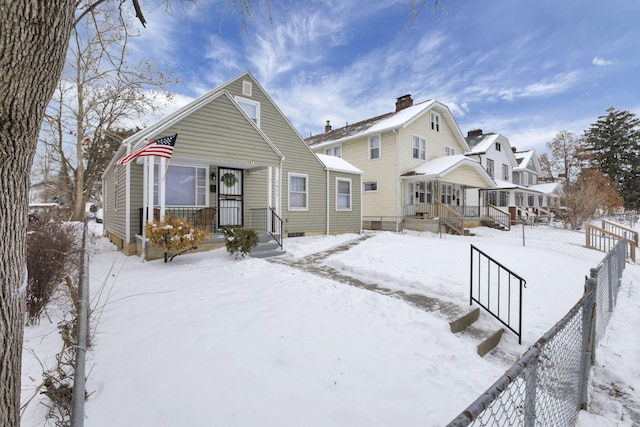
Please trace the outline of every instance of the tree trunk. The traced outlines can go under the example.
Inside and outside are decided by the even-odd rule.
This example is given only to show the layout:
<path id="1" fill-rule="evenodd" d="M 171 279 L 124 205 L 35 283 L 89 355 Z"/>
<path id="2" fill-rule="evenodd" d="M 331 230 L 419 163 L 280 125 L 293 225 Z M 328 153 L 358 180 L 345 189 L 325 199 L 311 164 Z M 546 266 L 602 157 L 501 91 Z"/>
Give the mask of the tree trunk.
<path id="1" fill-rule="evenodd" d="M 3 12 L 0 24 L 0 145 L 0 422 L 2 427 L 18 427 L 20 423 L 21 362 L 24 319 L 24 291 L 26 287 L 26 238 L 28 203 L 29 175 L 40 126 L 46 106 L 50 99 L 60 75 L 74 18 L 75 0 L 0 0 L 0 8 Z"/>

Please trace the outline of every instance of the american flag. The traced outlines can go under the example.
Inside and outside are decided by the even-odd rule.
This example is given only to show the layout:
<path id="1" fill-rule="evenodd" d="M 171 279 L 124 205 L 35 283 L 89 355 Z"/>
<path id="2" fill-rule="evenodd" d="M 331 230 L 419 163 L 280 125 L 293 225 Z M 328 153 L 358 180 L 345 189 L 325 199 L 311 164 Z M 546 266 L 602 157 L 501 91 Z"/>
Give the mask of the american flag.
<path id="1" fill-rule="evenodd" d="M 167 158 L 171 158 L 174 148 L 175 143 L 177 138 L 177 134 L 174 135 L 160 138 L 149 142 L 144 146 L 139 149 L 120 159 L 117 163 L 117 165 L 125 165 L 137 157 L 146 156 L 155 156 Z"/>

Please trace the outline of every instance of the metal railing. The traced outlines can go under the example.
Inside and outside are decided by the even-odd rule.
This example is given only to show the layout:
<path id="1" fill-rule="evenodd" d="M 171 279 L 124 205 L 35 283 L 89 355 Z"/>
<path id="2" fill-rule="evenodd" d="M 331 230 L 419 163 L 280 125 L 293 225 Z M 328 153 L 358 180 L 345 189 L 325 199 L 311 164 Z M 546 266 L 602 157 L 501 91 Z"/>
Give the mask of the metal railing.
<path id="1" fill-rule="evenodd" d="M 248 228 L 250 228 L 260 232 L 266 232 L 276 241 L 282 250 L 283 244 L 283 234 L 282 236 L 283 221 L 271 207 L 266 208 L 255 208 L 250 210 L 248 225 Z"/>
<path id="2" fill-rule="evenodd" d="M 470 306 L 474 301 L 514 333 L 518 338 L 518 343 L 521 344 L 522 328 L 522 306 L 523 290 L 526 286 L 526 281 L 518 275 L 473 245 L 471 246 L 470 268 Z"/>
<path id="3" fill-rule="evenodd" d="M 589 372 L 595 361 L 595 349 L 605 330 L 616 303 L 625 263 L 627 241 L 623 239 L 617 243 L 598 265 L 590 270 L 590 276 L 585 283 L 585 293 L 573 308 L 532 346 L 520 359 L 483 394 L 447 425 L 451 427 L 480 426 L 535 426 L 574 427 L 577 420 L 579 411 L 587 408 Z"/>

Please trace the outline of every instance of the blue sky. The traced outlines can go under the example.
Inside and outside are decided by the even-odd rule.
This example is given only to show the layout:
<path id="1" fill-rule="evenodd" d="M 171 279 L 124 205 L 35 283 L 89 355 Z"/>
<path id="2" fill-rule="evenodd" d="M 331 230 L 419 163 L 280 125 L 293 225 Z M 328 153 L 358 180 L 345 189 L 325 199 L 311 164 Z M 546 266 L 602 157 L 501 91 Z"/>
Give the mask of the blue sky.
<path id="1" fill-rule="evenodd" d="M 176 94 L 175 108 L 245 71 L 251 71 L 303 137 L 322 132 L 327 119 L 336 127 L 394 110 L 396 97 L 410 93 L 416 102 L 435 99 L 449 106 L 463 133 L 476 128 L 505 135 L 516 148 L 542 151 L 560 129 L 580 134 L 611 106 L 640 115 L 640 0 L 484 0 L 441 0 L 445 9 L 433 14 L 432 8 L 423 11 L 416 22 L 409 26 L 408 2 L 371 0 L 303 2 L 291 7 L 286 0 L 271 0 L 274 22 L 269 22 L 265 14 L 257 12 L 245 30 L 241 28 L 238 16 L 208 5 L 202 0 L 196 4 L 185 3 L 171 14 L 152 6 L 153 0 L 146 0 L 148 26 L 134 42 L 136 58 L 153 61 L 179 78 L 180 84 L 170 89 Z"/>

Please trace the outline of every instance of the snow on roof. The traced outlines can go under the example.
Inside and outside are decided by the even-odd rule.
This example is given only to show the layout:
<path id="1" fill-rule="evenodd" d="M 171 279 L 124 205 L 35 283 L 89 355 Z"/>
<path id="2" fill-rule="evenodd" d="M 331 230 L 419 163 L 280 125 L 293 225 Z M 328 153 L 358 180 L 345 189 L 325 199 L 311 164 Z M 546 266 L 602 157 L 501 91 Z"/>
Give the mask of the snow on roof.
<path id="1" fill-rule="evenodd" d="M 358 122 L 314 136 L 305 139 L 308 145 L 316 148 L 341 142 L 347 139 L 355 138 L 370 134 L 378 133 L 403 126 L 410 122 L 426 110 L 434 106 L 437 101 L 433 100 L 429 100 L 414 105 L 410 107 L 405 108 L 398 112 L 388 113 Z"/>
<path id="2" fill-rule="evenodd" d="M 464 155 L 460 154 L 461 155 L 447 156 L 440 157 L 429 161 L 415 168 L 412 172 L 416 175 L 423 175 L 435 177 L 440 177 L 449 172 L 449 170 L 457 166 L 464 161 L 475 163 L 479 166 L 479 162 Z"/>
<path id="3" fill-rule="evenodd" d="M 530 163 L 532 158 L 535 151 L 534 150 L 530 150 L 526 151 L 517 152 L 514 154 L 519 166 L 513 169 L 519 169 L 526 168 L 526 166 Z"/>
<path id="4" fill-rule="evenodd" d="M 332 171 L 352 173 L 359 174 L 363 174 L 363 171 L 357 168 L 350 163 L 340 157 L 321 154 L 317 154 L 318 157 L 327 169 Z"/>
<path id="5" fill-rule="evenodd" d="M 480 135 L 468 137 L 467 136 L 466 140 L 471 150 L 466 154 L 478 154 L 485 153 L 492 145 L 496 141 L 500 134 L 492 133 L 487 133 Z"/>
<path id="6" fill-rule="evenodd" d="M 545 194 L 562 194 L 562 183 L 558 182 L 552 182 L 550 183 L 542 183 L 531 185 L 530 188 Z"/>

